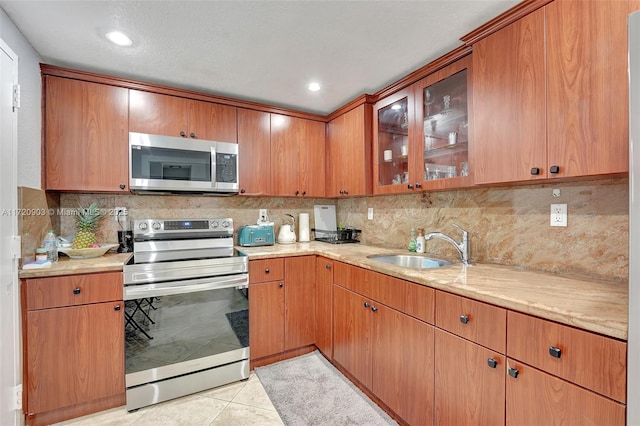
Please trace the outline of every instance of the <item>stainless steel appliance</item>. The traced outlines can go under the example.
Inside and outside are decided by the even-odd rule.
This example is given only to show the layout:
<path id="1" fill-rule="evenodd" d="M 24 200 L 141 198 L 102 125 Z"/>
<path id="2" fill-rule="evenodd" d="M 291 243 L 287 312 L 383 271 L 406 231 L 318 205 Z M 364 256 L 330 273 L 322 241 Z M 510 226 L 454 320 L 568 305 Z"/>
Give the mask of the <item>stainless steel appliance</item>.
<path id="1" fill-rule="evenodd" d="M 638 261 L 640 257 L 640 12 L 635 12 L 629 16 L 628 28 L 629 40 L 629 106 L 629 130 L 630 144 L 629 155 L 630 159 L 629 170 L 629 286 L 628 354 L 627 377 L 627 425 L 640 425 L 640 265 Z M 618 84 L 614 80 L 610 84 Z"/>
<path id="2" fill-rule="evenodd" d="M 218 142 L 129 132 L 129 163 L 130 189 L 134 192 L 169 192 L 213 193 L 232 195 L 238 192 L 238 145 L 234 143 Z"/>
<path id="3" fill-rule="evenodd" d="M 133 221 L 134 254 L 124 267 L 126 393 L 128 411 L 148 405 L 244 379 L 249 378 L 248 309 L 248 262 L 246 257 L 234 249 L 233 221 L 229 218 L 212 219 L 138 220 Z"/>

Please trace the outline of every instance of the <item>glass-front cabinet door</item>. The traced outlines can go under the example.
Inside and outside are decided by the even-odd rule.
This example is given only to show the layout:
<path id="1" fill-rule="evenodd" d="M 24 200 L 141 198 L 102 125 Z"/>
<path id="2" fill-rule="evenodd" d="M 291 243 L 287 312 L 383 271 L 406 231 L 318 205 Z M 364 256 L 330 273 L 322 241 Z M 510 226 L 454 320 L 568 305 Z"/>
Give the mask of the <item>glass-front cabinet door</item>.
<path id="1" fill-rule="evenodd" d="M 473 183 L 470 175 L 469 140 L 470 96 L 469 85 L 471 69 L 471 57 L 467 56 L 416 83 L 414 90 L 416 94 L 416 108 L 420 137 L 418 152 L 415 157 L 419 160 L 414 166 L 418 175 L 414 185 L 421 182 L 423 189 L 439 189 L 469 186 Z"/>
<path id="2" fill-rule="evenodd" d="M 412 167 L 412 156 L 414 151 L 411 140 L 416 138 L 413 134 L 415 129 L 414 102 L 410 87 L 392 95 L 378 102 L 374 107 L 374 193 L 378 194 L 406 192 L 413 188 L 408 188 L 415 179 Z"/>

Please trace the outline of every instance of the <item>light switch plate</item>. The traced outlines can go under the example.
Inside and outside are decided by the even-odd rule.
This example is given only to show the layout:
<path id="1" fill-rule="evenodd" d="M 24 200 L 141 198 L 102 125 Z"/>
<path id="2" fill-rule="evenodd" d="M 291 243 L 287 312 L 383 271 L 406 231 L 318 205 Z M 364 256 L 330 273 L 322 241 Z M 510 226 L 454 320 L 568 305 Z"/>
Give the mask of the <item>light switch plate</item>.
<path id="1" fill-rule="evenodd" d="M 550 226 L 555 227 L 567 227 L 567 204 L 551 204 L 550 217 Z"/>
<path id="2" fill-rule="evenodd" d="M 368 211 L 367 216 L 368 220 L 373 220 L 373 208 L 368 208 Z"/>

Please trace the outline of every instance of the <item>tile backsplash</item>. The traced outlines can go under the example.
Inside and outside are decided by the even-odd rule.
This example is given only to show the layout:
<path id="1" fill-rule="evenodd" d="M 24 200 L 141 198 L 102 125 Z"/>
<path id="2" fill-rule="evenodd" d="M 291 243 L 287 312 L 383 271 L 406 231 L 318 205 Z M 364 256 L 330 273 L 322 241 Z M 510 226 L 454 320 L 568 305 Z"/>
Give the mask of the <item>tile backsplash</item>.
<path id="1" fill-rule="evenodd" d="M 510 187 L 477 188 L 454 191 L 332 200 L 272 197 L 232 197 L 88 194 L 60 193 L 60 207 L 72 209 L 96 201 L 109 214 L 101 223 L 97 239 L 101 242 L 116 242 L 118 225 L 112 214 L 114 207 L 127 206 L 130 219 L 151 218 L 189 218 L 231 216 L 236 227 L 257 222 L 259 208 L 266 208 L 277 229 L 287 220 L 285 214 L 309 213 L 313 228 L 313 205 L 318 204 L 336 204 L 338 221 L 345 225 L 362 229 L 361 241 L 371 245 L 406 250 L 411 228 L 424 228 L 426 232 L 441 231 L 459 240 L 461 233 L 452 223 L 458 224 L 470 232 L 471 258 L 473 262 L 509 265 L 528 269 L 627 282 L 628 277 L 628 178 L 607 179 L 556 184 L 551 183 Z M 568 228 L 549 227 L 551 203 L 566 203 L 568 207 Z M 443 240 L 433 240 L 426 243 L 426 252 L 453 260 L 457 257 L 456 251 Z M 62 215 L 59 219 L 62 236 L 74 233 L 74 217 Z M 374 208 L 374 220 L 367 220 L 367 208 Z M 561 189 L 558 197 L 552 196 L 552 189 Z"/>

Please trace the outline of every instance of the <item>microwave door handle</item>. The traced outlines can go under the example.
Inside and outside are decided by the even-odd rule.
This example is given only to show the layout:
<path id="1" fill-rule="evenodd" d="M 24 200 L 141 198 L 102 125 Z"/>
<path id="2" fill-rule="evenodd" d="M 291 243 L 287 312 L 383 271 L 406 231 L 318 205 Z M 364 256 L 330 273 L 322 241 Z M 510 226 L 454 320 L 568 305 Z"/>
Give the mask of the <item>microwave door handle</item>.
<path id="1" fill-rule="evenodd" d="M 217 169 L 216 160 L 216 149 L 215 145 L 211 147 L 211 184 L 212 188 L 217 188 L 216 175 L 216 167 Z"/>

